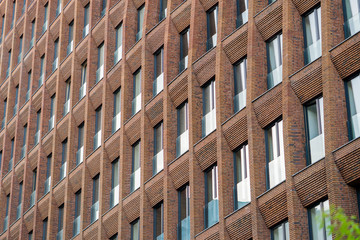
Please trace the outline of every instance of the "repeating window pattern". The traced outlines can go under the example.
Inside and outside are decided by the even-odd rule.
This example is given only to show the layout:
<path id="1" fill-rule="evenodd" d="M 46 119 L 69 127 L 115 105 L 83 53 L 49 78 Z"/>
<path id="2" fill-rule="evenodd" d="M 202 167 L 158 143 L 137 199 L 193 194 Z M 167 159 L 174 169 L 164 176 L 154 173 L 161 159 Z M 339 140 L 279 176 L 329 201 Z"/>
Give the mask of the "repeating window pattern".
<path id="1" fill-rule="evenodd" d="M 290 240 L 289 233 L 289 224 L 286 220 L 286 222 L 284 222 L 275 226 L 275 227 L 271 229 L 271 236 L 272 240 Z"/>
<path id="2" fill-rule="evenodd" d="M 140 187 L 140 182 L 141 178 L 140 173 L 141 173 L 140 158 L 140 141 L 139 141 L 133 145 L 132 148 L 132 163 L 131 182 L 131 193 Z"/>
<path id="3" fill-rule="evenodd" d="M 189 127 L 188 108 L 188 104 L 189 103 L 185 102 L 177 109 L 177 129 L 176 150 L 176 157 L 180 156 L 186 152 L 189 148 L 189 133 L 188 131 Z"/>
<path id="4" fill-rule="evenodd" d="M 180 33 L 180 57 L 179 68 L 179 72 L 181 72 L 186 69 L 187 69 L 188 65 L 188 58 L 189 42 L 189 38 L 190 32 L 189 28 L 186 29 Z"/>
<path id="5" fill-rule="evenodd" d="M 122 59 L 122 31 L 123 31 L 122 27 L 122 23 L 120 23 L 115 29 L 115 44 L 114 61 L 114 65 Z"/>
<path id="6" fill-rule="evenodd" d="M 234 153 L 235 155 L 235 187 L 234 191 L 236 195 L 235 205 L 235 209 L 238 209 L 244 206 L 251 201 L 250 188 L 250 184 L 249 161 L 249 153 L 248 146 L 247 144 L 242 146 L 239 150 Z"/>
<path id="7" fill-rule="evenodd" d="M 210 168 L 205 172 L 205 204 L 204 211 L 205 225 L 205 229 L 212 226 L 213 225 L 219 221 L 219 215 L 218 182 L 218 170 L 217 166 L 214 166 Z"/>
<path id="8" fill-rule="evenodd" d="M 132 115 L 135 115 L 141 108 L 141 68 L 134 73 L 134 82 L 133 92 L 132 109 Z"/>
<path id="9" fill-rule="evenodd" d="M 268 88 L 269 89 L 275 86 L 281 82 L 282 82 L 282 34 L 278 34 L 269 41 L 267 42 L 268 70 L 267 80 Z"/>
<path id="10" fill-rule="evenodd" d="M 177 225 L 178 231 L 178 239 L 183 240 L 189 240 L 190 238 L 190 186 L 188 185 L 183 186 L 178 192 L 179 209 L 178 220 L 178 227 Z"/>
<path id="11" fill-rule="evenodd" d="M 163 56 L 164 52 L 163 48 L 161 48 L 155 53 L 154 57 L 155 67 L 155 78 L 153 84 L 153 94 L 154 96 L 161 92 L 163 90 L 164 82 L 164 67 Z"/>
<path id="12" fill-rule="evenodd" d="M 360 2 L 357 0 L 345 0 L 343 1 L 344 5 L 344 16 L 345 20 L 344 23 L 345 37 L 349 37 L 360 31 Z"/>
<path id="13" fill-rule="evenodd" d="M 207 12 L 207 50 L 209 50 L 217 45 L 217 32 L 218 14 L 218 8 L 219 7 L 215 6 Z"/>
<path id="14" fill-rule="evenodd" d="M 332 236 L 328 228 L 331 223 L 329 217 L 325 217 L 324 214 L 328 215 L 330 211 L 329 202 L 328 200 L 320 202 L 313 207 L 308 210 L 309 218 L 309 224 L 310 236 L 312 240 L 331 240 Z"/>
<path id="15" fill-rule="evenodd" d="M 247 74 L 246 76 L 247 68 L 247 60 L 246 58 L 241 60 L 241 61 L 234 65 L 234 112 L 238 112 L 246 106 L 246 82 Z"/>
<path id="16" fill-rule="evenodd" d="M 360 135 L 360 98 L 359 94 L 357 94 L 360 90 L 360 75 L 358 75 L 346 82 L 346 89 L 345 87 L 347 98 L 347 105 L 349 120 L 348 119 L 349 124 L 348 125 L 350 133 L 350 139 L 354 139 L 359 137 Z"/>
<path id="17" fill-rule="evenodd" d="M 215 105 L 216 107 L 215 86 L 215 82 L 216 81 L 212 80 L 204 86 L 202 87 L 203 91 L 203 108 L 202 129 L 202 136 L 204 137 L 206 136 L 216 129 L 216 112 Z"/>
<path id="18" fill-rule="evenodd" d="M 154 148 L 153 167 L 153 175 L 157 174 L 159 172 L 163 169 L 164 165 L 164 161 L 163 154 L 164 156 L 163 147 L 163 124 L 161 121 L 154 129 Z"/>
<path id="19" fill-rule="evenodd" d="M 248 0 L 237 0 L 237 11 L 236 26 L 239 27 L 246 23 L 247 23 L 248 19 Z"/>
<path id="20" fill-rule="evenodd" d="M 305 64 L 311 63 L 313 61 L 322 55 L 321 36 L 321 9 L 320 7 L 311 11 L 308 15 L 304 16 L 303 20 L 304 28 L 305 49 L 304 53 L 305 57 Z"/>

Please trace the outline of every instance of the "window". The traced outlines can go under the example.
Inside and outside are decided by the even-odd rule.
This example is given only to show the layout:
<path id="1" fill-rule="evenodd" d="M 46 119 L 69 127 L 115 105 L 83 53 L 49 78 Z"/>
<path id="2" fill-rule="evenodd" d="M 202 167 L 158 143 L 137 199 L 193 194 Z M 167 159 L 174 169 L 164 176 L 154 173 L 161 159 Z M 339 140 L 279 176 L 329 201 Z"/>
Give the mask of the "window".
<path id="1" fill-rule="evenodd" d="M 189 28 L 187 28 L 181 33 L 180 34 L 180 57 L 179 68 L 179 72 L 181 72 L 186 69 L 187 69 L 188 65 L 188 58 L 189 40 Z"/>
<path id="2" fill-rule="evenodd" d="M 333 236 L 329 232 L 328 228 L 331 223 L 329 217 L 324 217 L 324 214 L 329 214 L 330 209 L 329 208 L 329 201 L 327 200 L 319 203 L 313 207 L 308 210 L 310 230 L 310 239 L 315 240 L 331 240 Z"/>
<path id="3" fill-rule="evenodd" d="M 161 92 L 163 89 L 164 75 L 163 70 L 164 72 L 163 57 L 163 48 L 160 48 L 154 55 L 155 74 L 155 79 L 153 83 L 153 94 L 154 96 Z"/>
<path id="4" fill-rule="evenodd" d="M 134 83 L 133 92 L 132 109 L 132 115 L 135 115 L 141 108 L 141 68 L 134 73 Z"/>
<path id="5" fill-rule="evenodd" d="M 236 196 L 235 203 L 235 209 L 239 209 L 247 204 L 251 201 L 250 188 L 250 184 L 249 161 L 249 154 L 248 145 L 246 144 L 242 146 L 234 153 L 235 159 L 235 191 L 236 193 L 235 198 Z"/>
<path id="6" fill-rule="evenodd" d="M 137 14 L 138 12 L 137 21 L 137 26 L 136 41 L 140 40 L 142 37 L 142 32 L 144 17 L 144 11 L 145 5 L 142 5 L 139 9 L 138 7 Z"/>
<path id="7" fill-rule="evenodd" d="M 8 226 L 9 209 L 10 199 L 10 195 L 9 193 L 6 197 L 6 206 L 5 215 L 3 227 L 3 232 L 7 230 Z"/>
<path id="8" fill-rule="evenodd" d="M 188 104 L 189 103 L 185 102 L 178 107 L 177 112 L 177 129 L 176 150 L 176 157 L 178 157 L 185 153 L 189 148 L 189 134 L 188 130 L 189 126 L 188 119 Z"/>
<path id="9" fill-rule="evenodd" d="M 237 0 L 237 14 L 236 23 L 236 27 L 239 27 L 248 22 L 248 0 Z"/>
<path id="10" fill-rule="evenodd" d="M 345 20 L 344 24 L 345 38 L 347 38 L 351 36 L 360 31 L 360 2 L 357 0 L 345 0 L 343 1 L 344 5 L 344 16 Z"/>
<path id="11" fill-rule="evenodd" d="M 30 207 L 34 206 L 35 204 L 36 193 L 36 189 L 37 173 L 37 169 L 35 168 L 32 172 L 32 192 L 30 196 Z"/>
<path id="12" fill-rule="evenodd" d="M 14 25 L 15 17 L 16 2 L 17 1 L 13 1 L 13 8 L 12 15 L 12 19 L 10 27 L 10 29 L 12 29 Z"/>
<path id="13" fill-rule="evenodd" d="M 100 81 L 104 76 L 104 43 L 102 43 L 98 48 L 98 59 L 96 75 L 96 83 Z"/>
<path id="14" fill-rule="evenodd" d="M 28 101 L 30 97 L 30 93 L 31 79 L 31 69 L 28 73 L 28 76 L 27 89 L 25 100 L 26 103 Z"/>
<path id="15" fill-rule="evenodd" d="M 93 187 L 92 198 L 91 215 L 91 224 L 99 218 L 99 182 L 99 174 L 93 178 Z"/>
<path id="16" fill-rule="evenodd" d="M 140 232 L 139 223 L 140 225 L 139 219 L 137 219 L 131 223 L 131 240 L 140 240 Z"/>
<path id="17" fill-rule="evenodd" d="M 21 150 L 21 154 L 20 159 L 23 159 L 25 157 L 26 153 L 26 146 L 27 130 L 27 124 L 25 124 L 23 128 L 23 142 Z"/>
<path id="18" fill-rule="evenodd" d="M 155 126 L 154 131 L 154 148 L 153 167 L 153 175 L 157 174 L 159 172 L 163 169 L 164 162 L 163 155 L 163 124 L 162 122 Z"/>
<path id="19" fill-rule="evenodd" d="M 110 202 L 110 209 L 119 203 L 119 160 L 117 157 L 111 164 L 112 171 L 111 183 Z"/>
<path id="20" fill-rule="evenodd" d="M 218 169 L 216 165 L 211 167 L 205 172 L 205 217 L 204 215 L 205 221 L 205 229 L 212 226 L 213 225 L 219 221 L 218 197 Z"/>
<path id="21" fill-rule="evenodd" d="M 307 146 L 308 158 L 308 164 L 313 163 L 325 157 L 324 134 L 323 135 L 324 129 L 324 121 L 323 102 L 323 98 L 321 97 L 311 102 L 305 107 L 306 129 L 307 142 L 308 148 Z"/>
<path id="22" fill-rule="evenodd" d="M 166 16 L 167 12 L 167 0 L 160 0 L 160 10 L 159 17 L 159 21 L 163 20 Z"/>
<path id="23" fill-rule="evenodd" d="M 0 170 L 1 172 L 1 167 L 2 159 L 2 155 L 3 153 L 1 149 L 0 154 Z"/>
<path id="24" fill-rule="evenodd" d="M 34 44 L 34 40 L 35 36 L 34 37 L 35 31 L 35 18 L 31 23 L 31 38 L 29 48 L 30 49 L 32 48 Z"/>
<path id="25" fill-rule="evenodd" d="M 59 210 L 58 215 L 58 229 L 56 237 L 56 240 L 62 240 L 63 238 L 63 221 L 64 215 L 63 217 L 64 213 L 64 205 L 63 203 L 60 207 L 59 205 L 58 212 Z"/>
<path id="26" fill-rule="evenodd" d="M 118 233 L 117 233 L 111 237 L 110 236 L 110 240 L 118 240 Z"/>
<path id="27" fill-rule="evenodd" d="M 81 215 L 81 189 L 75 193 L 75 210 L 73 226 L 73 236 L 75 236 L 79 234 L 80 233 Z"/>
<path id="28" fill-rule="evenodd" d="M 319 7 L 314 9 L 309 13 L 305 16 L 303 18 L 304 31 L 305 47 L 304 55 L 305 57 L 305 65 L 310 63 L 322 55 L 321 36 L 321 8 Z"/>
<path id="29" fill-rule="evenodd" d="M 57 16 L 61 13 L 61 11 L 62 5 L 61 7 L 62 3 L 61 5 L 62 0 L 57 0 L 56 17 Z"/>
<path id="30" fill-rule="evenodd" d="M 66 174 L 67 158 L 67 139 L 65 139 L 62 143 L 62 157 L 60 171 L 60 182 L 64 177 L 65 179 Z"/>
<path id="31" fill-rule="evenodd" d="M 285 164 L 284 157 L 283 134 L 283 121 L 281 120 L 276 122 L 268 128 L 265 132 L 266 149 L 267 163 L 266 167 L 267 169 L 267 187 L 268 189 L 272 188 L 284 180 L 285 180 Z"/>
<path id="32" fill-rule="evenodd" d="M 268 72 L 267 79 L 268 89 L 270 89 L 275 86 L 281 82 L 282 82 L 282 34 L 277 34 L 276 36 L 271 39 L 267 43 L 267 48 Z"/>
<path id="33" fill-rule="evenodd" d="M 11 48 L 8 53 L 8 66 L 6 72 L 6 77 L 4 78 L 8 78 L 10 73 L 11 63 Z"/>
<path id="34" fill-rule="evenodd" d="M 67 51 L 67 55 L 69 55 L 73 50 L 73 26 L 74 22 L 72 21 L 71 21 L 68 27 L 69 29 L 68 40 Z"/>
<path id="35" fill-rule="evenodd" d="M 18 84 L 15 88 L 15 99 L 13 111 L 13 115 L 14 117 L 17 112 L 18 106 L 18 98 L 19 92 L 19 88 Z"/>
<path id="36" fill-rule="evenodd" d="M 48 193 L 49 191 L 50 193 L 51 181 L 51 168 L 52 154 L 51 154 L 47 156 L 46 173 L 46 179 L 44 185 L 44 195 Z"/>
<path id="37" fill-rule="evenodd" d="M 79 100 L 81 100 L 86 94 L 86 75 L 87 67 L 87 63 L 86 61 L 82 64 L 81 69 L 81 86 L 79 92 Z"/>
<path id="38" fill-rule="evenodd" d="M 71 82 L 70 77 L 65 83 L 66 87 L 65 85 L 65 100 L 63 110 L 63 116 L 65 116 L 68 112 L 69 114 L 70 108 L 70 92 Z"/>
<path id="39" fill-rule="evenodd" d="M 54 57 L 52 65 L 52 71 L 54 72 L 58 67 L 58 56 L 59 42 L 59 38 L 57 38 L 54 43 Z"/>
<path id="40" fill-rule="evenodd" d="M 120 127 L 121 123 L 121 89 L 119 88 L 113 93 L 114 95 L 114 107 L 112 123 L 112 133 L 116 132 Z"/>
<path id="41" fill-rule="evenodd" d="M 18 204 L 16 214 L 16 220 L 17 220 L 21 217 L 22 205 L 22 196 L 23 186 L 23 182 L 20 182 L 19 187 L 19 191 Z"/>
<path id="42" fill-rule="evenodd" d="M 84 8 L 84 21 L 83 36 L 82 34 L 83 38 L 87 36 L 89 32 L 89 7 L 90 3 L 88 3 Z"/>
<path id="43" fill-rule="evenodd" d="M 270 4 L 276 1 L 277 0 L 269 0 L 269 4 Z"/>
<path id="44" fill-rule="evenodd" d="M 55 107 L 55 97 L 56 95 L 55 94 L 51 96 L 50 101 L 50 111 L 49 126 L 48 130 L 50 131 L 51 130 L 54 128 L 55 119 L 55 115 L 54 111 Z"/>
<path id="45" fill-rule="evenodd" d="M 4 102 L 4 109 L 2 122 L 1 127 L 2 130 L 5 126 L 6 116 L 7 99 L 5 99 Z"/>
<path id="46" fill-rule="evenodd" d="M 132 164 L 131 183 L 131 193 L 140 187 L 140 174 L 141 170 L 140 165 L 140 141 L 139 141 L 133 145 L 132 148 Z"/>
<path id="47" fill-rule="evenodd" d="M 164 215 L 163 211 L 164 211 L 163 207 L 163 203 L 161 201 L 161 203 L 157 205 L 154 209 L 154 239 L 159 240 L 164 238 L 163 234 L 164 232 Z"/>
<path id="48" fill-rule="evenodd" d="M 215 105 L 216 107 L 215 88 L 215 81 L 214 79 L 212 80 L 202 87 L 203 95 L 203 108 L 202 129 L 202 137 L 206 136 L 216 129 L 216 112 Z"/>
<path id="49" fill-rule="evenodd" d="M 33 231 L 30 231 L 28 234 L 28 240 L 33 240 Z"/>
<path id="50" fill-rule="evenodd" d="M 39 88 L 43 85 L 44 77 L 45 77 L 44 74 L 45 76 L 44 70 L 45 54 L 41 56 L 40 61 L 40 75 L 38 83 L 38 88 Z"/>
<path id="51" fill-rule="evenodd" d="M 47 238 L 47 232 L 48 218 L 46 217 L 43 221 L 43 231 L 42 240 L 46 240 Z"/>
<path id="52" fill-rule="evenodd" d="M 101 146 L 101 126 L 102 122 L 101 117 L 102 119 L 102 114 L 101 109 L 102 111 L 102 106 L 99 106 L 95 111 L 95 127 L 94 144 L 94 148 L 92 149 L 96 150 L 96 149 Z"/>
<path id="53" fill-rule="evenodd" d="M 101 17 L 103 17 L 104 16 L 106 12 L 106 8 L 107 2 L 106 0 L 102 0 L 101 3 Z"/>
<path id="54" fill-rule="evenodd" d="M 271 229 L 271 239 L 274 240 L 290 240 L 289 233 L 289 225 L 288 221 L 287 221 L 280 224 L 279 224 Z"/>
<path id="55" fill-rule="evenodd" d="M 21 35 L 19 39 L 19 51 L 17 63 L 19 64 L 21 61 L 22 57 L 22 53 L 23 39 L 23 35 Z"/>
<path id="56" fill-rule="evenodd" d="M 37 121 L 36 122 L 36 130 L 34 138 L 34 145 L 37 145 L 39 143 L 40 135 L 40 130 L 41 114 L 41 109 L 37 111 L 36 116 Z"/>
<path id="57" fill-rule="evenodd" d="M 207 12 L 207 50 L 209 50 L 217 45 L 217 30 L 218 12 L 218 6 L 216 6 L 212 8 Z"/>
<path id="58" fill-rule="evenodd" d="M 42 33 L 43 33 L 47 30 L 48 24 L 47 16 L 48 10 L 48 4 L 47 2 L 44 6 L 44 22 L 42 28 Z"/>
<path id="59" fill-rule="evenodd" d="M 360 90 L 360 74 L 359 74 L 346 82 L 346 89 L 345 87 L 347 98 L 348 119 L 348 123 L 349 135 L 350 140 L 354 139 L 360 136 L 360 97 L 358 93 Z"/>
<path id="60" fill-rule="evenodd" d="M 76 166 L 83 162 L 84 158 L 84 123 L 81 123 L 78 127 L 78 143 L 76 155 Z"/>
<path id="61" fill-rule="evenodd" d="M 5 18 L 5 15 L 3 15 L 2 18 L 2 25 L 1 29 L 0 42 L 1 44 L 2 40 L 4 31 Z"/>
<path id="62" fill-rule="evenodd" d="M 13 162 L 14 150 L 14 146 L 15 138 L 12 138 L 11 141 L 11 147 L 10 158 L 8 166 L 8 171 L 11 171 L 13 166 Z"/>
<path id="63" fill-rule="evenodd" d="M 115 46 L 114 61 L 114 65 L 122 59 L 122 23 L 121 23 L 116 27 L 115 31 L 116 33 Z"/>
<path id="64" fill-rule="evenodd" d="M 241 61 L 234 65 L 234 95 L 235 93 L 234 100 L 234 111 L 235 113 L 239 111 L 245 107 L 246 105 L 246 90 L 247 70 L 247 59 L 245 58 L 241 60 L 239 60 Z"/>
<path id="65" fill-rule="evenodd" d="M 186 185 L 178 191 L 179 206 L 178 225 L 178 235 L 179 233 L 178 239 L 181 240 L 190 240 L 190 185 Z"/>

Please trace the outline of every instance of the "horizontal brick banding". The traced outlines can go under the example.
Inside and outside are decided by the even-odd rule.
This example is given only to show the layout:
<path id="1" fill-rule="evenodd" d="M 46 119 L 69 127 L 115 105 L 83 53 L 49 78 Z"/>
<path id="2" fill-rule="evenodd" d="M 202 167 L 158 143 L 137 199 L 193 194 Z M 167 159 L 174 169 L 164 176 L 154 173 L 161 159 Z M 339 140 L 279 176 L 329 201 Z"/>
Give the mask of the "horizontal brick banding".
<path id="1" fill-rule="evenodd" d="M 162 200 L 163 200 L 164 194 L 163 195 L 164 185 L 164 172 L 161 172 L 145 184 L 145 191 L 147 195 L 151 206 L 153 207 Z"/>
<path id="2" fill-rule="evenodd" d="M 243 240 L 247 240 L 251 238 L 252 236 L 252 229 L 251 227 L 252 223 L 251 219 L 250 206 L 248 206 L 243 208 L 226 219 L 226 229 L 230 237 L 230 239 Z"/>
<path id="3" fill-rule="evenodd" d="M 119 156 L 120 152 L 119 147 L 120 141 L 120 137 L 117 131 L 114 135 L 112 135 L 110 139 L 105 142 L 105 150 L 107 154 L 107 157 L 111 160 L 112 160 Z"/>
<path id="4" fill-rule="evenodd" d="M 123 201 L 123 209 L 129 223 L 133 222 L 136 219 L 140 216 L 140 193 L 139 188 L 124 200 Z"/>
<path id="5" fill-rule="evenodd" d="M 138 41 L 133 48 L 129 50 L 129 51 L 126 55 L 126 61 L 131 70 L 132 74 L 133 73 L 141 66 L 142 46 Z"/>
<path id="6" fill-rule="evenodd" d="M 90 155 L 86 160 L 86 169 L 88 170 L 91 177 L 92 178 L 96 176 L 99 172 L 100 170 L 99 168 L 100 164 L 100 160 L 101 156 L 100 149 L 98 149 Z"/>
<path id="7" fill-rule="evenodd" d="M 177 107 L 182 103 L 188 98 L 188 70 L 184 72 L 175 80 L 169 86 L 169 94 L 171 99 L 176 107 Z"/>
<path id="8" fill-rule="evenodd" d="M 42 198 L 38 203 L 38 209 L 40 213 L 42 218 L 46 218 L 48 216 L 49 212 L 49 208 L 50 198 L 51 194 L 48 194 Z"/>
<path id="9" fill-rule="evenodd" d="M 152 53 L 156 52 L 163 44 L 164 46 L 164 38 L 165 30 L 166 24 L 165 26 L 165 21 L 162 21 L 159 25 L 148 33 L 147 37 L 147 41 L 150 48 L 151 52 Z"/>
<path id="10" fill-rule="evenodd" d="M 82 184 L 83 172 L 83 167 L 84 163 L 81 163 L 82 165 L 77 166 L 76 169 L 69 174 L 69 181 L 70 185 L 72 188 L 73 193 L 77 192 L 80 188 L 81 189 Z"/>
<path id="11" fill-rule="evenodd" d="M 174 11 L 171 15 L 172 20 L 176 28 L 179 33 L 183 31 L 184 29 L 190 25 L 190 20 L 191 6 L 191 2 L 189 1 L 185 1 L 181 6 Z"/>
<path id="12" fill-rule="evenodd" d="M 275 2 L 270 6 L 256 16 L 255 17 L 255 23 L 261 35 L 265 41 L 267 40 L 278 32 L 281 31 L 282 27 L 282 0 L 278 0 Z"/>
<path id="13" fill-rule="evenodd" d="M 292 0 L 292 1 L 296 7 L 300 14 L 301 15 L 303 14 L 312 8 L 319 3 L 320 3 L 320 0 L 309 0 L 305 1 L 301 0 Z"/>
<path id="14" fill-rule="evenodd" d="M 85 239 L 94 240 L 98 238 L 99 227 L 98 226 L 99 221 L 96 222 L 89 226 L 89 228 L 87 228 L 84 232 L 84 237 Z"/>
<path id="15" fill-rule="evenodd" d="M 218 0 L 200 0 L 200 2 L 201 2 L 203 6 L 205 11 L 209 10 L 210 8 L 216 4 L 217 4 Z"/>
<path id="16" fill-rule="evenodd" d="M 217 143 L 216 132 L 213 132 L 199 143 L 195 146 L 194 153 L 202 171 L 206 170 L 209 167 L 216 162 L 217 158 L 216 151 L 217 153 Z"/>
<path id="17" fill-rule="evenodd" d="M 220 239 L 219 230 L 219 224 L 216 224 L 210 227 L 205 231 L 202 232 L 194 238 L 197 240 L 216 240 Z"/>
<path id="18" fill-rule="evenodd" d="M 53 190 L 53 198 L 55 201 L 56 206 L 60 206 L 63 202 L 64 204 L 64 199 L 65 195 L 66 185 L 65 181 L 61 181 L 61 182 L 57 184 Z"/>
<path id="19" fill-rule="evenodd" d="M 145 110 L 150 121 L 152 126 L 153 127 L 163 119 L 163 99 L 161 95 L 160 93 L 156 98 L 158 99 L 153 101 L 150 104 L 145 107 Z"/>
<path id="20" fill-rule="evenodd" d="M 216 48 L 213 48 L 213 49 L 196 62 L 193 66 L 193 70 L 196 75 L 196 79 L 198 80 L 200 86 L 201 86 L 205 83 L 212 77 L 215 75 L 216 55 Z"/>
<path id="21" fill-rule="evenodd" d="M 176 162 L 172 163 L 169 167 L 169 175 L 171 178 L 173 182 L 176 189 L 178 189 L 189 181 L 189 163 L 188 154 L 186 154 L 182 156 L 181 155 L 180 159 L 176 160 Z"/>
<path id="22" fill-rule="evenodd" d="M 114 208 L 105 214 L 102 218 L 102 223 L 106 232 L 106 233 L 109 238 L 118 232 L 118 220 L 119 216 L 118 208 L 114 207 Z"/>
<path id="23" fill-rule="evenodd" d="M 26 212 L 23 218 L 24 220 L 25 225 L 28 231 L 31 231 L 33 227 L 34 219 L 34 217 L 35 207 L 33 207 L 28 211 Z"/>
<path id="24" fill-rule="evenodd" d="M 141 117 L 140 119 L 140 114 L 136 114 L 130 121 L 125 124 L 125 132 L 128 138 L 130 145 L 133 145 L 136 141 L 140 139 L 140 123 Z"/>
<path id="25" fill-rule="evenodd" d="M 242 58 L 247 54 L 247 50 L 248 32 L 248 24 L 244 24 L 239 31 L 237 31 L 229 37 L 224 40 L 223 41 L 223 49 L 232 65 Z"/>

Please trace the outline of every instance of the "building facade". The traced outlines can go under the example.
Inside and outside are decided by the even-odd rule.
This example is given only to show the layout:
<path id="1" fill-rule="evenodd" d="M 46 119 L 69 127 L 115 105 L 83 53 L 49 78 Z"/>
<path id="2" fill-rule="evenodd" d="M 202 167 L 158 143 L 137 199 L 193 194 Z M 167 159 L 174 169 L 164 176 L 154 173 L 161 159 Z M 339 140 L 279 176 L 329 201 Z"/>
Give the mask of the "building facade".
<path id="1" fill-rule="evenodd" d="M 252 239 L 293 240 L 297 239 L 328 240 L 333 238 L 322 224 L 328 226 L 332 219 L 322 216 L 332 205 L 343 208 L 347 214 L 359 217 L 360 179 L 360 1 L 356 0 L 256 0 L 52 0 L 1 0 L 0 5 L 0 120 L 0 239 L 182 239 Z"/>

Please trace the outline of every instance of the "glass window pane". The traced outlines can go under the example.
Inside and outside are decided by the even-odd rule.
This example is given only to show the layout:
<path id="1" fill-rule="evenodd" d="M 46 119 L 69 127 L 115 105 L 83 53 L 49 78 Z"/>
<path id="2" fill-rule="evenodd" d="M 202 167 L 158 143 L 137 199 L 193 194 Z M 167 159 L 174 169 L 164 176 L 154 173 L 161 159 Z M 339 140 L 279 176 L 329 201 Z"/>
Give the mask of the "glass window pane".
<path id="1" fill-rule="evenodd" d="M 350 117 L 352 138 L 356 138 L 360 136 L 360 94 L 356 94 L 360 91 L 360 75 L 359 75 L 347 82 L 348 94 L 348 99 L 349 104 L 348 108 L 349 108 Z"/>

